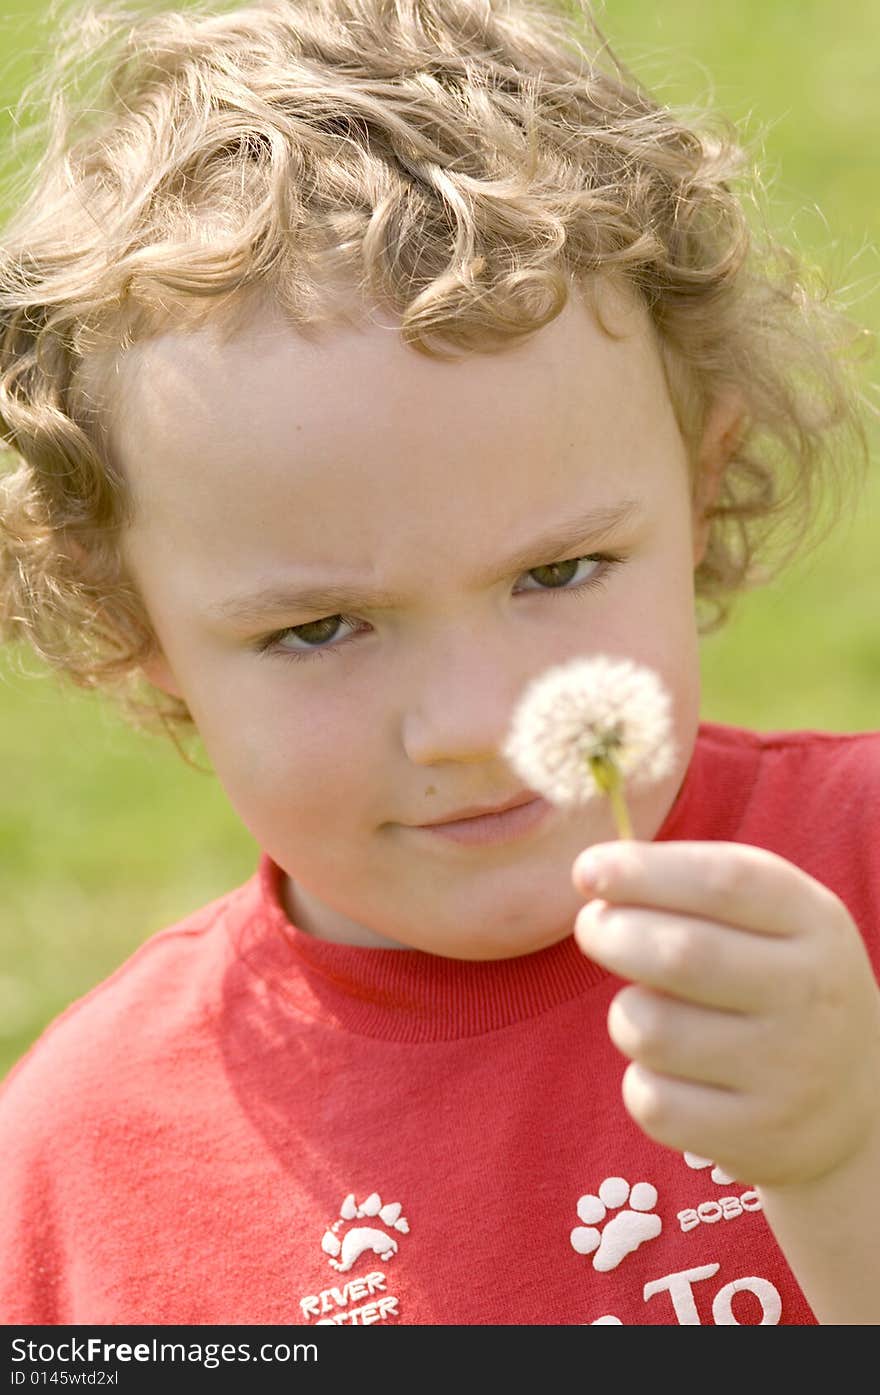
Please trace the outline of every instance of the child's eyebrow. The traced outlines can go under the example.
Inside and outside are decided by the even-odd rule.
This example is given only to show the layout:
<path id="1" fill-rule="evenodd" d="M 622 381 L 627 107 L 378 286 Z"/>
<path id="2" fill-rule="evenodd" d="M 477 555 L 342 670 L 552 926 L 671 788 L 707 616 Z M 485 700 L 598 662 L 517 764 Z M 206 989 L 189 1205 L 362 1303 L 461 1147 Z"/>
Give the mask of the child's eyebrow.
<path id="1" fill-rule="evenodd" d="M 330 615 L 342 610 L 395 608 L 405 604 L 405 598 L 380 588 L 334 583 L 310 584 L 298 587 L 274 583 L 255 591 L 227 598 L 207 608 L 206 618 L 252 623 L 294 611 L 322 611 Z M 531 569 L 578 545 L 589 547 L 598 543 L 608 534 L 624 522 L 631 523 L 644 516 L 646 510 L 639 501 L 627 498 L 614 504 L 569 517 L 529 544 L 496 564 L 475 581 L 477 585 L 488 584 L 499 576 Z"/>

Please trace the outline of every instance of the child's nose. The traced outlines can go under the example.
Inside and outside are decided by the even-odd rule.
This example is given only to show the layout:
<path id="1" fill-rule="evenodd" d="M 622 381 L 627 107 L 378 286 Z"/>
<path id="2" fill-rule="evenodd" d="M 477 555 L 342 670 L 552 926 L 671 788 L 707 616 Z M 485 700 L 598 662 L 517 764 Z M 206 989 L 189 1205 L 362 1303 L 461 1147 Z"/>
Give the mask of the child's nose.
<path id="1" fill-rule="evenodd" d="M 411 763 L 428 766 L 443 762 L 476 763 L 499 762 L 515 703 L 533 670 L 533 662 L 526 668 L 521 655 L 511 655 L 509 645 L 491 642 L 483 635 L 459 636 L 433 648 L 431 655 L 423 654 L 414 669 L 412 682 L 401 686 L 401 741 Z"/>

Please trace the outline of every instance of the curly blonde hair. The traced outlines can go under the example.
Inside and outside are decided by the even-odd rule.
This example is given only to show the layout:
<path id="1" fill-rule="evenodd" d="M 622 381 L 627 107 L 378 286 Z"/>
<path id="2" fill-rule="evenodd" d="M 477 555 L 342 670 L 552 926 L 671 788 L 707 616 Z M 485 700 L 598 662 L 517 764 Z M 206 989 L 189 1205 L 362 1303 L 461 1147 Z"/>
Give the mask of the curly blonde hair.
<path id="1" fill-rule="evenodd" d="M 39 157 L 25 197 L 0 240 L 0 428 L 13 465 L 0 479 L 0 639 L 25 639 L 46 662 L 81 686 L 114 691 L 134 725 L 161 724 L 172 737 L 195 726 L 184 701 L 139 691 L 140 668 L 156 644 L 148 613 L 120 558 L 119 537 L 133 519 L 129 487 L 110 456 L 97 397 L 83 388 L 88 366 L 111 365 L 126 348 L 166 327 L 221 319 L 233 333 L 244 309 L 269 293 L 303 332 L 332 316 L 325 293 L 328 272 L 347 275 L 361 303 L 392 309 L 405 344 L 429 356 L 499 352 L 557 317 L 574 286 L 588 288 L 600 272 L 623 277 L 650 309 L 677 418 L 692 461 L 710 405 L 725 390 L 740 394 L 746 421 L 712 510 L 708 549 L 694 577 L 706 632 L 726 620 L 733 594 L 774 574 L 762 558 L 787 529 L 780 567 L 802 545 L 831 497 L 837 517 L 869 453 L 850 349 L 859 333 L 800 258 L 746 214 L 761 186 L 735 128 L 723 118 L 678 113 L 654 100 L 614 55 L 583 0 L 437 0 L 277 0 L 243 7 L 197 4 L 159 14 L 110 2 L 59 20 Z M 68 92 L 84 78 L 92 92 L 72 102 Z"/>

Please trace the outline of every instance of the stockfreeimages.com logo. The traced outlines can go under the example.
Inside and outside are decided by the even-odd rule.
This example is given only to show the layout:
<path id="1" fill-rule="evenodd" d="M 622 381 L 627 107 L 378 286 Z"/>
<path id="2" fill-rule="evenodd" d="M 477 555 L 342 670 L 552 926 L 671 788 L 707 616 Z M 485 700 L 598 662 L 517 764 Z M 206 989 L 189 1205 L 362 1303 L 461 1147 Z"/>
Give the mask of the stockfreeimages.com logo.
<path id="1" fill-rule="evenodd" d="M 72 1338 L 55 1343 L 15 1338 L 11 1343 L 13 1363 L 29 1363 L 33 1365 L 82 1363 L 92 1366 L 115 1365 L 119 1363 L 173 1363 L 198 1365 L 211 1370 L 223 1364 L 248 1363 L 284 1363 L 302 1361 L 318 1361 L 318 1352 L 315 1343 L 299 1343 L 295 1344 L 266 1342 L 254 1347 L 248 1342 L 238 1343 L 162 1342 L 155 1338 L 137 1343 L 107 1342 L 99 1337 L 81 1339 Z M 13 1371 L 12 1384 L 23 1383 L 27 1377 L 24 1370 Z M 68 1383 L 76 1383 L 72 1375 Z"/>

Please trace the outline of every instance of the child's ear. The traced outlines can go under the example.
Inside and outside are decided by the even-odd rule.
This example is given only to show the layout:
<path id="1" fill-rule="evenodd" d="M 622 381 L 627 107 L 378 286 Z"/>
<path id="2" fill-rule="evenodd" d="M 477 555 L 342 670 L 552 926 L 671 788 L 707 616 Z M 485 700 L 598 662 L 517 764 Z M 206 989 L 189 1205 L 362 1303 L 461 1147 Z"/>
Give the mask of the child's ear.
<path id="1" fill-rule="evenodd" d="M 169 665 L 156 640 L 153 652 L 148 660 L 140 665 L 141 671 L 151 684 L 171 696 L 182 697 Z M 87 551 L 71 534 L 64 534 L 62 550 L 79 562 L 84 568 L 88 568 L 90 559 Z"/>
<path id="2" fill-rule="evenodd" d="M 712 403 L 707 416 L 697 457 L 693 509 L 693 541 L 694 567 L 698 566 L 705 554 L 711 522 L 705 515 L 715 502 L 719 494 L 726 466 L 740 443 L 746 425 L 746 409 L 744 400 L 738 392 L 732 389 L 717 396 Z"/>
<path id="3" fill-rule="evenodd" d="M 140 665 L 142 673 L 151 684 L 170 696 L 182 698 L 182 694 L 177 684 L 169 664 L 163 653 L 157 646 L 150 658 Z"/>

